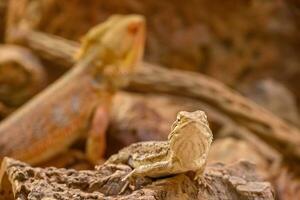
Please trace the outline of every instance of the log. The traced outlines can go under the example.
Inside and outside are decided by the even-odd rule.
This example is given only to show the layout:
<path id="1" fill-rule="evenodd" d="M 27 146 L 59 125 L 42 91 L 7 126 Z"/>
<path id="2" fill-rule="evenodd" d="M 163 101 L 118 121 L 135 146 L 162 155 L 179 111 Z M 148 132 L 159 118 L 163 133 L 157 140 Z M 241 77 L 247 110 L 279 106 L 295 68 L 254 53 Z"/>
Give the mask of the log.
<path id="1" fill-rule="evenodd" d="M 55 63 L 67 69 L 71 68 L 75 62 L 74 55 L 79 50 L 80 44 L 76 42 L 65 39 L 61 37 L 48 34 L 36 31 L 24 30 L 24 34 L 20 34 L 23 38 L 14 39 L 21 43 L 23 43 L 43 58 L 49 60 L 51 63 L 55 58 Z"/>
<path id="2" fill-rule="evenodd" d="M 191 200 L 210 199 L 229 199 L 236 200 L 240 199 L 249 200 L 269 200 L 274 199 L 274 193 L 271 185 L 267 182 L 261 181 L 256 174 L 253 164 L 246 161 L 242 161 L 226 166 L 220 163 L 218 163 L 208 166 L 204 174 L 204 178 L 208 185 L 200 185 L 192 179 L 190 174 L 180 174 L 170 177 L 158 179 L 142 178 L 138 178 L 134 185 L 126 186 L 126 182 L 120 180 L 132 170 L 128 165 L 103 165 L 97 166 L 95 170 L 78 171 L 70 169 L 44 168 L 33 168 L 26 164 L 7 157 L 2 164 L 0 172 L 1 187 L 0 200 L 25 199 L 37 199 L 50 200 L 61 199 L 65 200 L 70 199 L 91 199 L 114 200 L 146 199 L 161 200 L 187 199 Z"/>
<path id="3" fill-rule="evenodd" d="M 125 89 L 131 91 L 147 93 L 152 92 L 161 93 L 165 93 L 184 96 L 200 100 L 210 105 L 229 116 L 234 121 L 242 125 L 262 139 L 267 143 L 278 150 L 287 158 L 300 160 L 300 133 L 299 129 L 281 119 L 270 112 L 239 94 L 219 81 L 198 73 L 175 70 L 171 70 L 147 63 L 143 63 L 138 71 Z M 74 62 L 72 58 L 77 47 L 74 42 L 66 42 L 66 40 L 56 37 L 31 30 L 27 30 L 27 34 L 23 34 L 24 38 L 22 38 L 23 44 L 34 50 L 41 56 L 52 60 L 68 68 L 71 67 L 65 63 Z M 60 54 L 62 47 L 64 48 L 64 53 Z M 57 57 L 52 56 L 59 54 Z"/>

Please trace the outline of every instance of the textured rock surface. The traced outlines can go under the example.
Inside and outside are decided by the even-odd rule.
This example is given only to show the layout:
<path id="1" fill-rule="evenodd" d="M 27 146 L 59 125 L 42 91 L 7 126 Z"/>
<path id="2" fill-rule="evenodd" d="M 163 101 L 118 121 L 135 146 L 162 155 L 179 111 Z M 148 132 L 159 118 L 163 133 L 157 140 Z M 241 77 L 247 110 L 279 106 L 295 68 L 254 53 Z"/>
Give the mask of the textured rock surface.
<path id="1" fill-rule="evenodd" d="M 93 171 L 81 171 L 51 168 L 33 168 L 21 162 L 8 158 L 6 158 L 1 167 L 1 194 L 0 199 L 6 200 L 17 199 L 29 200 L 38 199 L 50 200 L 58 199 L 62 200 L 73 199 L 86 199 L 90 200 L 95 199 L 119 200 L 124 199 L 152 199 L 158 200 L 162 199 L 166 200 L 203 199 L 231 199 L 235 200 L 242 199 L 248 200 L 257 199 L 274 199 L 274 195 L 270 183 L 259 180 L 255 172 L 253 165 L 246 161 L 242 161 L 235 164 L 226 166 L 222 164 L 216 164 L 208 167 L 205 173 L 204 178 L 208 186 L 199 185 L 190 178 L 189 174 L 185 175 L 183 174 L 167 178 L 152 180 L 145 178 L 139 178 L 133 186 L 126 187 L 125 182 L 119 181 L 131 170 L 129 166 L 121 165 L 105 165 L 99 166 Z"/>

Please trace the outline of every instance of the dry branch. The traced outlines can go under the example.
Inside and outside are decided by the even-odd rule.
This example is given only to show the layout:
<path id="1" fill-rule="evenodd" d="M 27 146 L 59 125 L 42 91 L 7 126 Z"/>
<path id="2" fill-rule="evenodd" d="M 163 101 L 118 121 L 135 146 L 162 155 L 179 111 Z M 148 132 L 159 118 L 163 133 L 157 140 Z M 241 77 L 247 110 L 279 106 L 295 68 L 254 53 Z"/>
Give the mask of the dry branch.
<path id="1" fill-rule="evenodd" d="M 1 183 L 1 194 L 0 199 L 10 200 L 15 198 L 25 199 L 59 199 L 63 200 L 72 199 L 104 199 L 108 200 L 135 199 L 150 199 L 161 200 L 176 199 L 180 200 L 189 199 L 234 199 L 243 199 L 248 200 L 259 199 L 272 200 L 274 196 L 271 185 L 267 182 L 260 181 L 255 173 L 254 166 L 248 162 L 242 161 L 231 165 L 225 166 L 221 164 L 215 164 L 208 167 L 205 173 L 204 178 L 209 186 L 199 185 L 189 177 L 189 174 L 181 174 L 176 176 L 154 180 L 147 178 L 139 178 L 136 182 L 134 186 L 126 187 L 125 182 L 120 181 L 125 175 L 131 171 L 131 167 L 124 165 L 105 165 L 99 166 L 93 171 L 78 171 L 69 169 L 45 168 L 33 168 L 24 163 L 8 158 L 6 158 L 2 164 L 0 173 Z M 125 185 L 125 192 L 122 191 Z"/>
<path id="2" fill-rule="evenodd" d="M 129 85 L 126 89 L 128 90 L 142 92 L 156 92 L 173 94 L 198 99 L 214 107 L 229 116 L 235 121 L 244 126 L 261 138 L 267 143 L 277 149 L 287 157 L 300 160 L 300 131 L 295 127 L 287 123 L 278 117 L 274 115 L 262 107 L 245 98 L 220 82 L 201 74 L 190 72 L 185 72 L 177 70 L 171 70 L 145 63 L 144 63 L 136 74 L 132 79 Z M 24 36 L 23 40 L 24 44 L 34 50 L 44 58 L 51 58 L 51 60 L 68 68 L 70 66 L 66 64 L 74 62 L 72 57 L 78 46 L 73 42 L 68 42 L 63 39 L 34 31 L 28 31 Z M 62 48 L 64 48 L 64 53 L 60 54 Z"/>

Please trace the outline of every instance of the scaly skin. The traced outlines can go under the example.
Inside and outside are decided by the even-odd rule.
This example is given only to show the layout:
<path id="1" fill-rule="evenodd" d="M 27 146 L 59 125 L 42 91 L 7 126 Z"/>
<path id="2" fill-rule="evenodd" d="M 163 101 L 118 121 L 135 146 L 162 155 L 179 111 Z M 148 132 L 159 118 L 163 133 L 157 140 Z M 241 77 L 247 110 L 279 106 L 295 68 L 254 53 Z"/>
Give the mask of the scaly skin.
<path id="1" fill-rule="evenodd" d="M 178 113 L 177 118 L 172 127 L 167 141 L 152 141 L 135 143 L 121 150 L 116 154 L 109 158 L 106 163 L 110 163 L 117 164 L 121 163 L 130 165 L 134 170 L 126 176 L 123 180 L 130 179 L 134 180 L 137 177 L 142 176 L 140 177 L 146 176 L 155 178 L 175 174 L 184 173 L 190 171 L 196 172 L 195 179 L 202 181 L 202 174 L 205 167 L 208 154 L 213 138 L 205 113 L 201 111 L 189 112 L 182 111 Z"/>
<path id="2" fill-rule="evenodd" d="M 143 17 L 136 15 L 130 15 L 128 16 L 113 16 L 103 23 L 91 30 L 84 39 L 82 47 L 78 56 L 78 64 L 69 72 L 5 120 L 0 126 L 0 157 L 9 156 L 32 164 L 36 164 L 46 160 L 63 151 L 69 147 L 72 143 L 80 137 L 85 135 L 91 128 L 93 113 L 97 113 L 98 119 L 107 118 L 111 100 L 116 89 L 121 86 L 119 82 L 115 83 L 114 80 L 122 80 L 132 73 L 137 62 L 140 60 L 143 53 L 144 41 L 144 21 Z M 100 138 L 95 131 L 104 131 L 97 127 L 94 132 L 90 130 L 91 136 L 88 140 L 87 146 L 88 158 L 95 162 L 98 157 L 96 152 L 100 141 L 94 141 Z M 107 120 L 103 126 L 107 126 Z M 96 109 L 99 104 L 100 108 Z"/>

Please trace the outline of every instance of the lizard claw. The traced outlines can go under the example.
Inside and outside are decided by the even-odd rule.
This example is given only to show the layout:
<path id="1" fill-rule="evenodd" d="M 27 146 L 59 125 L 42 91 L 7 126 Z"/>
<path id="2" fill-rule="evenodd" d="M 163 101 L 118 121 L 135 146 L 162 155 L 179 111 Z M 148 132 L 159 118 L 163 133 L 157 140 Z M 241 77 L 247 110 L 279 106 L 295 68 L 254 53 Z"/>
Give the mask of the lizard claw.
<path id="1" fill-rule="evenodd" d="M 123 182 L 127 181 L 126 182 L 121 190 L 119 194 L 121 194 L 125 191 L 127 187 L 133 183 L 134 183 L 135 179 L 134 178 L 135 170 L 132 171 L 123 178 L 120 180 Z"/>
<path id="2" fill-rule="evenodd" d="M 120 195 L 126 190 L 129 185 L 129 183 L 127 180 L 126 182 L 122 188 L 121 189 L 119 193 L 118 194 Z M 122 179 L 122 181 L 123 181 L 123 180 Z"/>
<path id="3" fill-rule="evenodd" d="M 135 170 L 133 170 L 123 178 L 122 181 L 126 181 L 133 182 L 134 180 L 135 174 Z"/>

